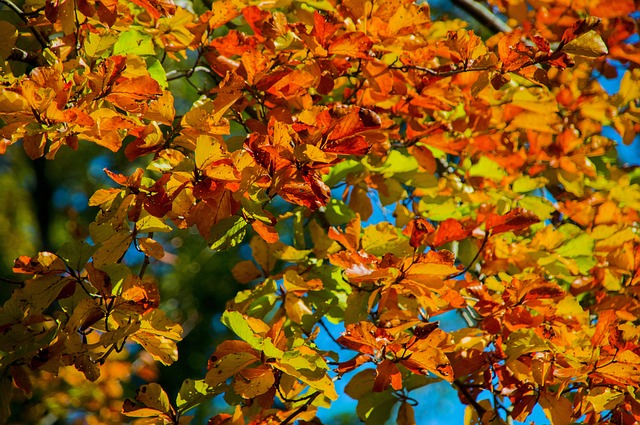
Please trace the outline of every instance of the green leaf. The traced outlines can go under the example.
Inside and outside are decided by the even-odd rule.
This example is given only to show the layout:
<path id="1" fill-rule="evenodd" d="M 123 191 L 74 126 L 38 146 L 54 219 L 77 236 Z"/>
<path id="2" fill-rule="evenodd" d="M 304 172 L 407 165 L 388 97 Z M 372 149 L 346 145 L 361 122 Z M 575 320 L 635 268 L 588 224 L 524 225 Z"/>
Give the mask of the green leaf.
<path id="1" fill-rule="evenodd" d="M 263 339 L 255 334 L 242 314 L 236 311 L 225 311 L 222 316 L 221 322 L 243 340 L 251 345 L 254 349 L 262 350 L 263 346 Z"/>
<path id="2" fill-rule="evenodd" d="M 584 233 L 567 240 L 560 248 L 556 250 L 556 254 L 569 258 L 573 258 L 583 256 L 591 256 L 595 245 L 595 241 L 589 234 Z"/>
<path id="3" fill-rule="evenodd" d="M 97 34 L 92 32 L 88 32 L 85 38 L 84 47 L 84 51 L 87 56 L 91 58 L 97 58 L 102 56 L 106 53 L 110 53 L 109 49 L 110 50 L 118 40 L 117 36 L 113 34 Z"/>
<path id="4" fill-rule="evenodd" d="M 378 393 L 372 392 L 371 390 L 359 400 L 356 410 L 359 417 L 364 420 L 365 425 L 376 425 L 386 423 L 390 416 L 395 405 L 399 400 L 389 391 Z"/>
<path id="5" fill-rule="evenodd" d="M 332 400 L 337 400 L 338 398 L 333 382 L 324 370 L 297 369 L 297 368 L 285 362 L 277 362 L 272 365 L 280 370 L 291 376 L 296 378 L 313 388 L 322 391 L 325 396 Z"/>
<path id="6" fill-rule="evenodd" d="M 481 177 L 489 179 L 495 182 L 500 182 L 502 178 L 507 176 L 506 171 L 495 162 L 483 156 L 479 160 L 476 164 L 472 165 L 468 170 L 469 176 L 474 177 Z"/>
<path id="7" fill-rule="evenodd" d="M 341 225 L 347 223 L 355 218 L 355 214 L 343 201 L 332 198 L 327 204 L 325 208 L 325 215 L 329 223 L 334 226 Z"/>
<path id="8" fill-rule="evenodd" d="M 415 173 L 418 168 L 418 161 L 412 156 L 407 153 L 402 153 L 396 150 L 391 150 L 383 166 L 379 168 L 371 167 L 373 171 L 380 171 L 385 178 L 389 178 L 401 174 Z"/>
<path id="9" fill-rule="evenodd" d="M 362 171 L 365 167 L 358 161 L 349 159 L 338 164 L 332 167 L 331 168 L 328 175 L 324 179 L 326 184 L 331 187 L 346 179 L 349 174 L 355 174 Z"/>
<path id="10" fill-rule="evenodd" d="M 608 54 L 608 50 L 606 45 L 598 33 L 592 30 L 591 30 L 568 43 L 562 47 L 562 51 L 568 53 L 591 58 L 596 58 Z"/>
<path id="11" fill-rule="evenodd" d="M 85 265 L 98 248 L 99 247 L 90 245 L 83 241 L 68 241 L 55 253 L 66 262 L 68 266 L 75 270 L 79 271 L 83 269 Z"/>
<path id="12" fill-rule="evenodd" d="M 515 180 L 512 185 L 512 189 L 516 192 L 520 193 L 524 193 L 529 192 L 542 187 L 546 184 L 546 179 L 542 178 L 532 178 L 526 175 L 523 175 Z"/>
<path id="13" fill-rule="evenodd" d="M 151 77 L 155 79 L 159 84 L 162 89 L 168 89 L 168 83 L 165 70 L 160 61 L 154 58 L 148 58 L 147 63 L 147 69 Z"/>
<path id="14" fill-rule="evenodd" d="M 552 203 L 546 199 L 535 196 L 526 196 L 518 201 L 518 206 L 532 212 L 537 215 L 540 220 L 546 220 L 551 218 L 552 213 L 556 210 Z"/>
<path id="15" fill-rule="evenodd" d="M 200 380 L 187 379 L 183 382 L 176 399 L 176 406 L 179 412 L 183 413 L 196 406 L 212 398 L 217 392 L 210 386 L 206 383 L 204 379 Z"/>
<path id="16" fill-rule="evenodd" d="M 231 216 L 233 217 L 228 217 L 215 224 L 211 229 L 210 236 L 211 249 L 220 250 L 225 250 L 233 247 L 239 244 L 243 239 L 246 234 L 247 222 L 243 217 L 237 216 Z"/>
<path id="17" fill-rule="evenodd" d="M 408 238 L 401 236 L 397 228 L 390 223 L 386 222 L 382 222 L 375 225 L 369 226 L 364 229 L 362 240 L 362 248 L 368 253 L 378 256 L 382 256 L 387 253 L 392 253 L 402 258 L 412 252 Z"/>
<path id="18" fill-rule="evenodd" d="M 144 34 L 135 30 L 129 30 L 131 31 L 121 32 L 118 37 L 118 41 L 114 44 L 113 53 L 115 55 L 122 55 L 133 54 L 141 56 L 148 55 L 155 55 L 155 49 L 152 40 L 152 36 L 149 34 Z"/>

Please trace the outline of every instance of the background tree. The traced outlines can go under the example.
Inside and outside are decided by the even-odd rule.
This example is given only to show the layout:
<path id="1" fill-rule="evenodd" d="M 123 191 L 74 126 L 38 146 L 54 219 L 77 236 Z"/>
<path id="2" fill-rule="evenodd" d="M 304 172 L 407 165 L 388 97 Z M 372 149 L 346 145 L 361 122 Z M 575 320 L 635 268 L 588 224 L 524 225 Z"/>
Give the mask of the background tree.
<path id="1" fill-rule="evenodd" d="M 0 397 L 3 419 L 9 419 L 10 400 L 19 406 L 11 420 L 30 422 L 42 417 L 122 424 L 121 412 L 144 423 L 187 423 L 194 408 L 221 394 L 234 410 L 211 417 L 210 424 L 313 422 L 317 411 L 349 396 L 357 401 L 356 414 L 367 423 L 383 423 L 393 414 L 400 425 L 413 423 L 420 388 L 445 381 L 457 390 L 468 423 L 524 421 L 538 405 L 551 423 L 634 423 L 640 414 L 636 391 L 640 378 L 637 322 L 638 192 L 636 169 L 619 164 L 612 132 L 629 145 L 639 132 L 637 4 L 632 1 L 564 5 L 557 2 L 495 1 L 488 5 L 460 0 L 455 3 L 484 26 L 481 39 L 459 19 L 432 20 L 429 5 L 400 0 L 385 2 L 280 1 L 267 4 L 231 0 L 189 4 L 140 0 L 129 2 L 75 0 L 15 3 L 3 0 L 2 85 L 0 89 L 1 149 L 12 171 L 2 174 L 5 203 L 3 252 L 10 256 L 43 251 L 16 259 L 13 271 L 29 278 L 6 277 L 7 299 L 0 311 Z M 220 320 L 238 338 L 226 340 L 211 316 L 232 298 Z M 159 376 L 158 364 L 174 364 L 183 335 L 180 362 Z M 601 87 L 607 78 L 620 84 L 612 95 Z M 146 382 L 135 395 L 126 389 Z M 463 319 L 450 325 L 451 312 Z"/>

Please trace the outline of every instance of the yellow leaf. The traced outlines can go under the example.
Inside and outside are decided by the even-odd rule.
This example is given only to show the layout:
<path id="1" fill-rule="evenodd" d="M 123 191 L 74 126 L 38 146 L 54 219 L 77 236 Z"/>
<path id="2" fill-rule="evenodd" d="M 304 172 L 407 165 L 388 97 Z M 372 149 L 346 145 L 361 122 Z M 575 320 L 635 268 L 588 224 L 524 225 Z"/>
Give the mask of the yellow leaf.
<path id="1" fill-rule="evenodd" d="M 166 393 L 158 383 L 151 383 L 140 387 L 137 391 L 136 402 L 126 399 L 123 408 L 123 413 L 128 416 L 141 417 L 157 417 L 169 420 L 174 414 L 174 410 L 170 403 Z M 159 423 L 166 423 L 165 420 Z"/>
<path id="2" fill-rule="evenodd" d="M 204 379 L 205 383 L 212 387 L 214 387 L 224 382 L 229 378 L 259 360 L 259 359 L 252 354 L 247 352 L 240 352 L 227 355 L 217 361 L 214 366 L 209 369 Z"/>
<path id="3" fill-rule="evenodd" d="M 568 53 L 586 57 L 595 58 L 608 54 L 608 50 L 607 47 L 599 34 L 592 30 L 591 30 L 573 40 L 562 47 L 562 51 Z"/>
<path id="4" fill-rule="evenodd" d="M 618 404 L 624 400 L 624 394 L 608 387 L 594 387 L 585 398 L 592 404 L 596 413 L 599 413 L 605 410 L 613 410 Z"/>
<path id="5" fill-rule="evenodd" d="M 323 285 L 321 279 L 312 279 L 306 282 L 305 279 L 293 270 L 288 270 L 283 277 L 284 287 L 287 292 L 292 291 L 301 291 L 318 290 L 322 289 Z"/>
<path id="6" fill-rule="evenodd" d="M 122 190 L 113 188 L 111 189 L 100 189 L 95 192 L 91 197 L 88 204 L 90 206 L 99 206 L 112 201 Z"/>
<path id="7" fill-rule="evenodd" d="M 201 135 L 196 139 L 195 160 L 196 165 L 200 170 L 208 164 L 225 159 L 229 158 L 225 148 L 219 140 L 211 136 L 205 135 Z"/>
<path id="8" fill-rule="evenodd" d="M 287 293 L 285 297 L 284 307 L 288 318 L 294 322 L 300 324 L 302 323 L 302 317 L 306 315 L 310 315 L 314 313 L 310 309 L 303 301 L 302 299 L 293 293 Z"/>
<path id="9" fill-rule="evenodd" d="M 165 252 L 163 247 L 160 243 L 153 239 L 148 237 L 138 238 L 138 244 L 142 252 L 149 256 L 160 260 L 165 256 Z"/>
<path id="10" fill-rule="evenodd" d="M 247 399 L 252 399 L 268 391 L 275 384 L 275 378 L 270 366 L 266 365 L 262 365 L 255 368 L 245 369 L 239 372 L 234 381 L 234 389 L 236 393 Z"/>
<path id="11" fill-rule="evenodd" d="M 156 360 L 165 365 L 169 365 L 178 359 L 178 352 L 176 344 L 173 340 L 160 336 L 154 334 L 149 332 L 140 331 L 131 336 L 131 340 L 138 343 Z"/>
<path id="12" fill-rule="evenodd" d="M 539 403 L 548 419 L 552 425 L 567 425 L 572 423 L 572 403 L 566 398 L 561 396 L 559 399 L 553 394 L 546 391 L 543 391 L 539 399 Z"/>
<path id="13" fill-rule="evenodd" d="M 640 98 L 640 69 L 637 68 L 632 70 L 627 70 L 623 76 L 620 83 L 620 88 L 618 92 L 615 96 L 616 105 L 625 106 L 631 102 Z"/>
<path id="14" fill-rule="evenodd" d="M 129 247 L 132 241 L 132 235 L 127 231 L 122 231 L 111 235 L 107 240 L 102 241 L 100 248 L 95 253 L 93 257 L 94 263 L 97 268 L 101 268 L 103 265 L 115 263 L 122 257 Z"/>

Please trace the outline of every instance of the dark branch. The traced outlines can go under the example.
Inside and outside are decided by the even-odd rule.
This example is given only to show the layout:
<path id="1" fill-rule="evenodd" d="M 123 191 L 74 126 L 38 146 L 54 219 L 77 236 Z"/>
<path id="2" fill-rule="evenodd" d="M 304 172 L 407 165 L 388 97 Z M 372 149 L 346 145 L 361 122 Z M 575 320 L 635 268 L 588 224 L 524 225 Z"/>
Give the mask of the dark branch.
<path id="1" fill-rule="evenodd" d="M 460 276 L 466 273 L 474 264 L 483 250 L 486 245 L 489 236 L 489 232 L 485 232 L 485 234 L 480 247 L 479 248 L 477 252 L 471 261 L 464 269 L 459 272 L 447 276 L 447 279 L 452 279 L 456 277 Z"/>
<path id="2" fill-rule="evenodd" d="M 483 406 L 481 406 L 469 392 L 465 384 L 457 379 L 452 383 L 460 392 L 469 403 L 476 411 L 480 420 L 481 420 L 484 415 L 487 411 Z"/>
<path id="3" fill-rule="evenodd" d="M 295 418 L 297 416 L 301 413 L 308 408 L 308 406 L 312 403 L 315 398 L 320 395 L 320 392 L 316 392 L 309 396 L 309 398 L 305 403 L 298 407 L 295 411 L 282 421 L 280 425 L 286 425 L 292 422 Z"/>
<path id="4" fill-rule="evenodd" d="M 488 9 L 484 6 L 473 0 L 453 0 L 453 2 L 466 11 L 481 23 L 495 33 L 503 32 L 507 33 L 512 31 L 512 28 L 508 26 L 505 22 L 500 19 Z"/>
<path id="5" fill-rule="evenodd" d="M 43 49 L 49 47 L 49 42 L 45 38 L 35 27 L 30 24 L 29 18 L 27 14 L 10 0 L 0 0 L 0 3 L 5 5 L 21 18 L 35 37 Z"/>

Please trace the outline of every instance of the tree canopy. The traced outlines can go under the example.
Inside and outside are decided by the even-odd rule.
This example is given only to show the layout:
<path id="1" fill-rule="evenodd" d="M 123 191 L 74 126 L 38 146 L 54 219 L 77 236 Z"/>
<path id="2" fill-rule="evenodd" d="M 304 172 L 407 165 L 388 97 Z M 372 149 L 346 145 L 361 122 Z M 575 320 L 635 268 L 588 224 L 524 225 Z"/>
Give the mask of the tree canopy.
<path id="1" fill-rule="evenodd" d="M 538 406 L 551 424 L 632 424 L 640 421 L 640 170 L 619 158 L 618 144 L 630 145 L 640 132 L 640 47 L 638 2 L 525 0 L 455 1 L 484 27 L 482 33 L 446 13 L 433 19 L 429 3 L 406 0 L 197 0 L 192 3 L 167 0 L 1 0 L 0 153 L 10 166 L 2 168 L 2 254 L 24 249 L 2 282 L 6 296 L 0 312 L 0 422 L 31 421 L 43 417 L 94 424 L 188 424 L 200 407 L 221 395 L 228 409 L 207 419 L 210 425 L 321 423 L 316 414 L 348 397 L 357 401 L 356 416 L 366 424 L 415 424 L 416 389 L 444 381 L 457 391 L 467 424 L 502 424 L 526 421 Z M 181 355 L 196 372 L 174 389 L 158 381 L 158 365 L 172 365 Z M 52 220 L 55 201 L 73 191 L 84 193 L 61 219 Z M 202 321 L 227 303 L 217 320 L 233 335 L 221 342 Z M 195 284 L 189 312 L 161 299 L 178 293 Z M 188 348 L 211 349 L 200 358 L 178 349 L 178 343 L 191 332 L 200 339 Z M 33 203 L 19 175 L 31 169 Z M 452 314 L 459 318 L 455 327 L 443 325 Z"/>

